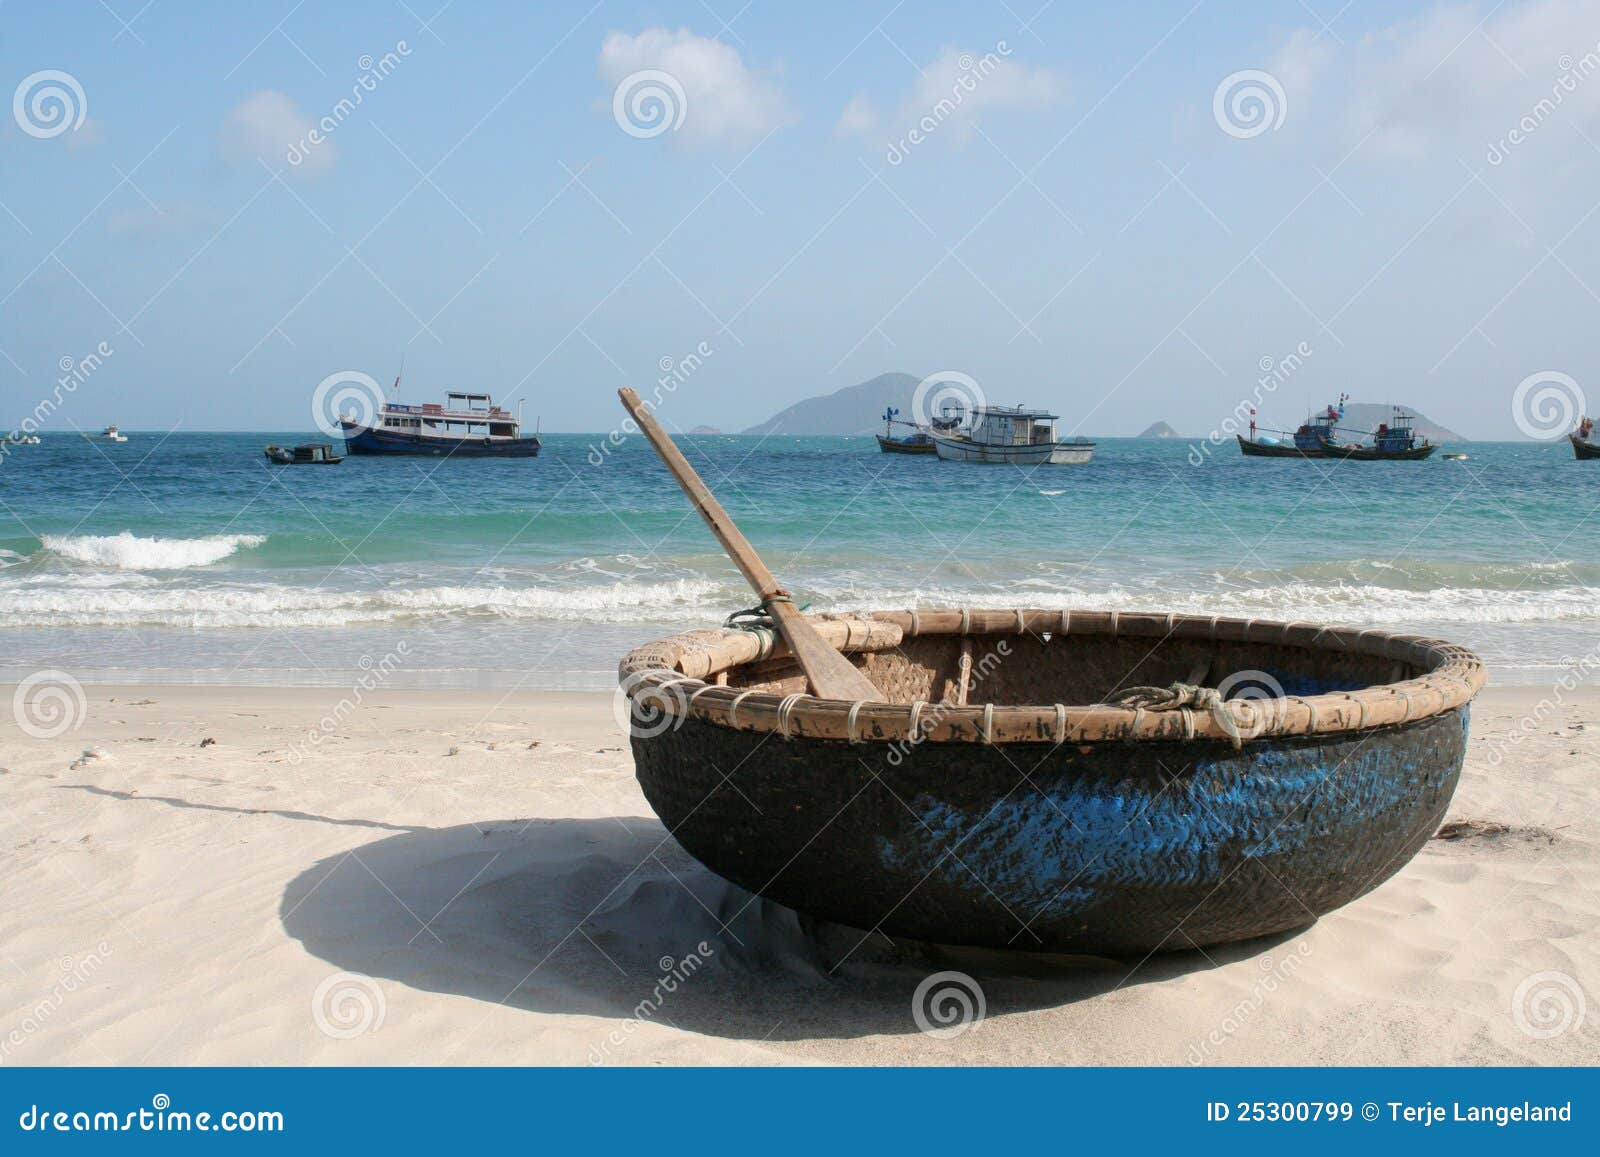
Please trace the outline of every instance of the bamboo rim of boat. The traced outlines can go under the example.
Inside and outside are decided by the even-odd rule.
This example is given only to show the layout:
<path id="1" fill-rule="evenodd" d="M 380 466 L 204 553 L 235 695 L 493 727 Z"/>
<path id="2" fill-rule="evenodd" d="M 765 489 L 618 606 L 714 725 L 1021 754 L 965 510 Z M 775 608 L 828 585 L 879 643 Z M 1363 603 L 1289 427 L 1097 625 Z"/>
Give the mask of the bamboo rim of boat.
<path id="1" fill-rule="evenodd" d="M 1443 640 L 1377 630 L 1247 618 L 1125 611 L 951 608 L 816 616 L 815 626 L 827 641 L 846 654 L 895 650 L 904 638 L 924 636 L 1118 636 L 1259 644 L 1379 657 L 1423 673 L 1355 690 L 1274 699 L 1266 712 L 1246 700 L 1232 700 L 1224 711 L 1200 709 L 1155 710 L 1104 703 L 1081 705 L 854 701 L 727 686 L 726 674 L 736 667 L 788 657 L 788 647 L 772 631 L 729 628 L 686 632 L 644 645 L 626 655 L 619 667 L 620 689 L 641 711 L 745 731 L 854 742 L 969 743 L 1085 743 L 1208 740 L 1238 743 L 1243 725 L 1250 740 L 1359 731 L 1410 723 L 1466 706 L 1488 680 L 1483 663 L 1470 649 Z"/>

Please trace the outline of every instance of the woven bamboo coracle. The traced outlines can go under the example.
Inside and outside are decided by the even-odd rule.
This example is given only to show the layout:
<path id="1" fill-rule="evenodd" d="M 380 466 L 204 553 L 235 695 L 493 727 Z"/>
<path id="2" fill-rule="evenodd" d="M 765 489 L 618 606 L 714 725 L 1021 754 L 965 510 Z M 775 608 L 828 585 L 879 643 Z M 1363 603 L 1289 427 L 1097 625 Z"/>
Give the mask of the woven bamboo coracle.
<path id="1" fill-rule="evenodd" d="M 676 838 L 707 866 L 744 887 L 812 915 L 892 935 L 1017 949 L 1124 954 L 1236 940 L 1295 928 L 1373 888 L 1408 862 L 1441 822 L 1464 758 L 1468 704 L 1486 680 L 1482 664 L 1469 650 L 1436 640 L 1369 630 L 1218 617 L 1128 612 L 956 609 L 876 612 L 815 619 L 816 628 L 882 691 L 882 702 L 817 699 L 772 631 L 740 629 L 692 631 L 634 650 L 619 670 L 631 710 L 637 773 L 646 796 Z"/>

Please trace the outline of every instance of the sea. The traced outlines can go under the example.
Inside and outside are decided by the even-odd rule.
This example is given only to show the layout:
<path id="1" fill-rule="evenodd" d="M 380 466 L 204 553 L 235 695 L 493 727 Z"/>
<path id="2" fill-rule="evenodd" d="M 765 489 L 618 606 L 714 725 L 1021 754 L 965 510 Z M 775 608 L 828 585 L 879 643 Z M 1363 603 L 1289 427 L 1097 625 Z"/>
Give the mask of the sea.
<path id="1" fill-rule="evenodd" d="M 5 446 L 0 461 L 0 678 L 17 681 L 46 668 L 90 682 L 346 685 L 376 667 L 397 687 L 604 689 L 627 649 L 667 633 L 720 623 L 754 598 L 641 436 L 552 434 L 535 460 L 350 457 L 341 466 L 271 466 L 262 446 L 320 439 L 303 433 L 178 433 L 138 433 L 117 444 L 46 432 L 40 445 Z M 1266 617 L 1402 629 L 1475 647 L 1499 682 L 1552 683 L 1600 647 L 1600 463 L 1575 462 L 1566 443 L 1460 443 L 1467 461 L 1368 463 L 1244 459 L 1230 441 L 1102 439 L 1089 466 L 980 466 L 880 453 L 872 437 L 694 436 L 679 443 L 780 580 L 815 610 L 951 606 L 1136 609 Z"/>

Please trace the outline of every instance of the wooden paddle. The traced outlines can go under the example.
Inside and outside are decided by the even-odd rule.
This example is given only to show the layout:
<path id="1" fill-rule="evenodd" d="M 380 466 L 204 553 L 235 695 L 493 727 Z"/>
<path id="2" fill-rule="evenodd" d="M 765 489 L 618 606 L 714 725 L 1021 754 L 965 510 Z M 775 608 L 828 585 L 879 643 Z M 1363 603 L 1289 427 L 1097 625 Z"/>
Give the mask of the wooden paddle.
<path id="1" fill-rule="evenodd" d="M 816 696 L 849 700 L 883 701 L 883 695 L 860 670 L 823 639 L 782 588 L 704 482 L 631 388 L 618 390 L 622 403 L 652 444 L 674 478 L 756 593 L 800 666 Z"/>

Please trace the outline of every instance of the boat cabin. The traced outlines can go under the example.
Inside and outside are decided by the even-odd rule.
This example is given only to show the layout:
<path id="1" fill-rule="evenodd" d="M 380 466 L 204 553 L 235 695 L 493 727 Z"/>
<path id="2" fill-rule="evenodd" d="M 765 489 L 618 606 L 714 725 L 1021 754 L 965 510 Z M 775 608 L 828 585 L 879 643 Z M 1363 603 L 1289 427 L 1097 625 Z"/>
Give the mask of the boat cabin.
<path id="1" fill-rule="evenodd" d="M 443 405 L 436 403 L 420 404 L 389 403 L 384 406 L 379 421 L 380 428 L 395 431 L 456 437 L 499 437 L 514 438 L 519 435 L 519 422 L 509 411 L 493 404 L 491 395 L 462 392 L 449 392 Z"/>
<path id="2" fill-rule="evenodd" d="M 1017 446 L 1052 444 L 1056 442 L 1054 424 L 1059 416 L 1042 410 L 1032 410 L 1021 407 L 981 406 L 973 410 L 973 424 L 969 435 L 972 441 L 988 445 Z"/>
<path id="3" fill-rule="evenodd" d="M 1394 452 L 1409 450 L 1416 445 L 1418 440 L 1414 430 L 1414 416 L 1409 415 L 1397 408 L 1393 413 L 1393 418 L 1391 422 L 1380 423 L 1374 434 L 1376 450 Z"/>

